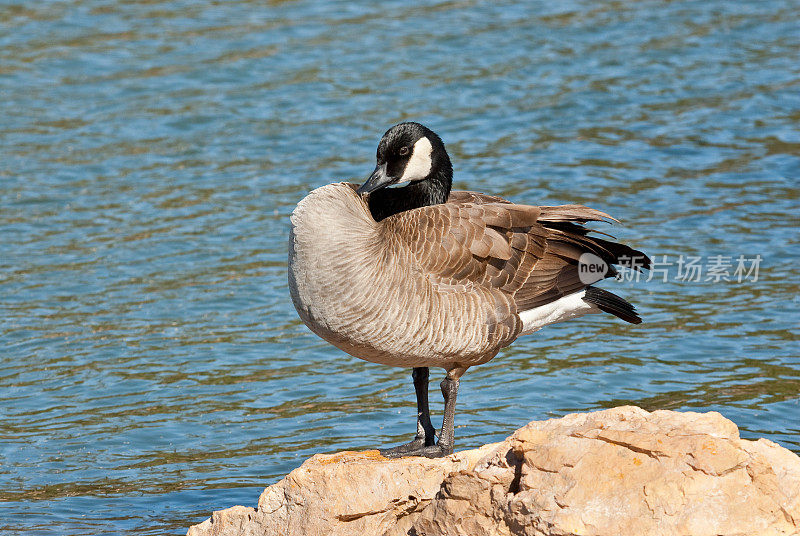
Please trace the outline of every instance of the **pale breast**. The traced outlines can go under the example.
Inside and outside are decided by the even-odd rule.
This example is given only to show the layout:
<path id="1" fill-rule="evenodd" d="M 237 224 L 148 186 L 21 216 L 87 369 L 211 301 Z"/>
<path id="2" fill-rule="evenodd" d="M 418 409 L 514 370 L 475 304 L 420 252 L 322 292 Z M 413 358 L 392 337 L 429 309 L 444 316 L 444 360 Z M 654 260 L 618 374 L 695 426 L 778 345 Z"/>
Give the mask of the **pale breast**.
<path id="1" fill-rule="evenodd" d="M 462 285 L 449 285 L 431 279 L 419 266 L 401 240 L 383 232 L 382 226 L 373 220 L 366 205 L 349 185 L 340 183 L 326 186 L 313 191 L 299 203 L 291 217 L 292 227 L 289 248 L 289 284 L 293 302 L 300 316 L 310 329 L 330 343 L 359 358 L 388 365 L 403 366 L 449 366 L 455 363 L 470 365 L 483 362 L 493 357 L 497 349 L 491 341 L 488 324 L 482 320 L 493 312 L 494 301 L 490 290 L 479 287 L 466 288 Z"/>

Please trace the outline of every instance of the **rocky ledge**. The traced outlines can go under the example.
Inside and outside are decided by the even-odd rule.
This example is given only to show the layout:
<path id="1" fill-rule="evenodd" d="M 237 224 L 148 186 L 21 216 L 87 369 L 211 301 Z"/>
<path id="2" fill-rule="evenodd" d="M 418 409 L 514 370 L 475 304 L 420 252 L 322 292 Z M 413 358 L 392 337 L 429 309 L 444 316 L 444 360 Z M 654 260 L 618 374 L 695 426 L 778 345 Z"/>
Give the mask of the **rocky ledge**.
<path id="1" fill-rule="evenodd" d="M 421 458 L 385 459 L 375 451 L 315 455 L 260 495 L 257 508 L 238 506 L 215 512 L 210 519 L 189 529 L 188 536 L 279 535 L 471 535 L 683 535 L 775 535 L 800 534 L 800 457 L 767 439 L 741 440 L 736 425 L 715 412 L 705 413 L 657 411 L 651 413 L 636 407 L 621 407 L 603 411 L 567 415 L 563 418 L 531 422 L 503 441 L 435 460 Z"/>

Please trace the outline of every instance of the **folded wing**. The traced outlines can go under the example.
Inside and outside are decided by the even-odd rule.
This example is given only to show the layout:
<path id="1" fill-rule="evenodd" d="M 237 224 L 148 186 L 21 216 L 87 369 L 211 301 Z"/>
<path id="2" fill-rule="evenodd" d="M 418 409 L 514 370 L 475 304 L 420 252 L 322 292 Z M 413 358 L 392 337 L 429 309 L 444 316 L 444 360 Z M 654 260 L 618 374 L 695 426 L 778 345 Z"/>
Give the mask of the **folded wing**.
<path id="1" fill-rule="evenodd" d="M 591 235 L 584 223 L 595 221 L 616 221 L 606 213 L 580 205 L 544 206 L 516 205 L 498 197 L 469 192 L 452 192 L 447 203 L 424 207 L 397 214 L 383 221 L 387 232 L 409 249 L 418 268 L 428 279 L 438 285 L 464 289 L 478 286 L 489 292 L 492 298 L 486 307 L 494 309 L 485 316 L 497 335 L 512 341 L 520 332 L 518 313 L 545 305 L 589 286 L 580 280 L 578 264 L 582 253 L 591 253 L 605 261 L 610 268 L 605 277 L 615 276 L 614 265 L 626 265 L 638 268 L 649 268 L 649 259 L 641 252 L 619 243 Z"/>

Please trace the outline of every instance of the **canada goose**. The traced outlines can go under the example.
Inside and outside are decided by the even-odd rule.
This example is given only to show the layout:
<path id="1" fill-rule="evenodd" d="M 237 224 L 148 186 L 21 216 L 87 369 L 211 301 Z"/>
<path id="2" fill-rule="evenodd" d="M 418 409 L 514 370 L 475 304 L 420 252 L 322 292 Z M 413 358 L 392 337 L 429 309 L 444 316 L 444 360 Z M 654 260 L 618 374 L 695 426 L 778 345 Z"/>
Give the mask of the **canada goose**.
<path id="1" fill-rule="evenodd" d="M 377 147 L 377 166 L 364 184 L 334 183 L 314 190 L 298 204 L 291 216 L 289 252 L 289 284 L 292 300 L 302 320 L 317 335 L 353 356 L 380 364 L 411 368 L 417 401 L 417 433 L 411 443 L 380 451 L 387 457 L 410 455 L 437 457 L 453 453 L 455 403 L 460 378 L 469 367 L 487 362 L 519 336 L 533 332 L 549 324 L 593 313 L 608 312 L 630 323 L 642 322 L 632 305 L 620 297 L 589 284 L 616 274 L 613 264 L 649 268 L 649 258 L 625 245 L 588 235 L 585 222 L 614 220 L 608 214 L 580 205 L 546 206 L 516 205 L 498 197 L 465 191 L 451 191 L 452 167 L 443 142 L 434 132 L 418 123 L 405 122 L 388 129 Z M 447 373 L 441 384 L 445 407 L 438 443 L 427 406 L 429 367 L 442 367 Z M 604 264 L 606 269 L 588 281 L 578 266 L 583 254 Z M 407 182 L 401 189 L 386 187 Z"/>

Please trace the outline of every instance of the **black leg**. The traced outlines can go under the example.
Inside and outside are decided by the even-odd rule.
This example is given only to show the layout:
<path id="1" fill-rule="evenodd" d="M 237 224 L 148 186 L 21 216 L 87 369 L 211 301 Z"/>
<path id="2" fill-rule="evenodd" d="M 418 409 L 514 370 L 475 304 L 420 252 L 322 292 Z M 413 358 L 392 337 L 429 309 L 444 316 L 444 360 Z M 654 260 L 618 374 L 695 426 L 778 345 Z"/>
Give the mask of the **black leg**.
<path id="1" fill-rule="evenodd" d="M 454 442 L 454 424 L 455 406 L 459 380 L 446 376 L 440 385 L 444 398 L 444 414 L 442 427 L 439 438 L 439 442 L 435 444 L 435 432 L 430 420 L 428 401 L 428 390 L 429 368 L 421 367 L 413 370 L 412 377 L 414 382 L 417 399 L 417 432 L 415 438 L 410 442 L 396 447 L 380 450 L 381 454 L 389 458 L 407 456 L 422 456 L 432 458 L 448 455 L 453 452 Z"/>
<path id="2" fill-rule="evenodd" d="M 412 377 L 416 393 L 417 407 L 417 432 L 414 439 L 408 443 L 392 448 L 380 450 L 381 454 L 387 457 L 397 457 L 416 452 L 425 447 L 434 445 L 435 441 L 435 431 L 431 423 L 429 411 L 428 394 L 429 370 L 427 367 L 420 367 L 412 369 Z"/>
<path id="3" fill-rule="evenodd" d="M 443 421 L 438 444 L 444 455 L 453 453 L 454 443 L 454 421 L 456 400 L 459 383 L 459 379 L 453 379 L 448 375 L 442 381 L 440 385 L 444 399 L 444 410 Z"/>
<path id="4" fill-rule="evenodd" d="M 417 407 L 417 433 L 415 439 L 424 439 L 424 446 L 432 446 L 435 442 L 435 432 L 430 419 L 428 396 L 429 370 L 427 367 L 413 368 L 412 377 L 416 393 Z"/>

